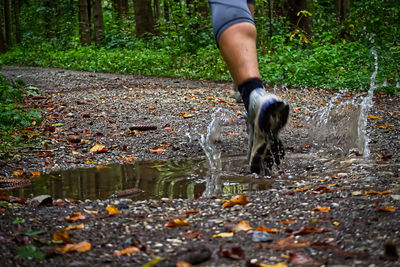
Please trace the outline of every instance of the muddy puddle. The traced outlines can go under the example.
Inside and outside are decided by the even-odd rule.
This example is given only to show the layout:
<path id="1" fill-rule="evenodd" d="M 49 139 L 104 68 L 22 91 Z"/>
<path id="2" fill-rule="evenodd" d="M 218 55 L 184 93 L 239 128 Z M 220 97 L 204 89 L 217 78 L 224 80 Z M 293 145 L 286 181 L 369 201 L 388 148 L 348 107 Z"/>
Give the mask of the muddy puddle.
<path id="1" fill-rule="evenodd" d="M 79 200 L 92 199 L 105 199 L 117 192 L 128 189 L 137 188 L 143 191 L 126 197 L 136 200 L 169 198 L 174 199 L 178 198 L 191 199 L 202 196 L 205 190 L 212 191 L 216 188 L 220 188 L 223 194 L 231 194 L 244 193 L 256 190 L 265 190 L 271 188 L 273 179 L 261 179 L 242 172 L 246 164 L 246 156 L 242 156 L 228 156 L 222 157 L 223 169 L 218 179 L 212 179 L 209 173 L 209 168 L 206 160 L 158 161 L 139 161 L 134 164 L 113 165 L 90 168 L 84 168 L 61 171 L 52 173 L 35 178 L 31 186 L 9 190 L 9 195 L 25 198 L 45 194 L 51 195 L 54 199 L 63 198 L 71 198 Z"/>

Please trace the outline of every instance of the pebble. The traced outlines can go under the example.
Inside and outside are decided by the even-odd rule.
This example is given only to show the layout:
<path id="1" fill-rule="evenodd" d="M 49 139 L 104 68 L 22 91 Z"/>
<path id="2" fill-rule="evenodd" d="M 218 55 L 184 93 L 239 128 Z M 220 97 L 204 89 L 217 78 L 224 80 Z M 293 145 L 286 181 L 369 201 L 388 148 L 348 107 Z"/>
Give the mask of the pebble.
<path id="1" fill-rule="evenodd" d="M 396 200 L 400 200 L 400 195 L 390 195 L 392 199 Z"/>
<path id="2" fill-rule="evenodd" d="M 273 241 L 273 237 L 272 239 L 271 235 L 264 231 L 254 231 L 252 237 L 252 241 L 256 243 L 263 242 L 271 242 Z"/>

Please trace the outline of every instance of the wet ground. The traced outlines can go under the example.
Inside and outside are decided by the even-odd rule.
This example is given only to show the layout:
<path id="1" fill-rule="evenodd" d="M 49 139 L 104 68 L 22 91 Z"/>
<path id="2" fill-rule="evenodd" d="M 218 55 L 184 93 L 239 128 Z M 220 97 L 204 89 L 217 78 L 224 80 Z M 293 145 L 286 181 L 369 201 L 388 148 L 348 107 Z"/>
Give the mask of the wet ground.
<path id="1" fill-rule="evenodd" d="M 31 204 L 13 204 L 3 209 L 1 219 L 0 250 L 7 264 L 31 265 L 50 264 L 83 265 L 143 265 L 158 256 L 175 261 L 178 254 L 191 255 L 195 253 L 182 248 L 196 247 L 205 254 L 202 266 L 243 265 L 247 262 L 269 264 L 284 262 L 289 265 L 368 266 L 394 266 L 400 264 L 397 257 L 400 240 L 399 212 L 400 196 L 399 172 L 400 124 L 399 97 L 376 94 L 373 99 L 374 105 L 370 111 L 366 131 L 370 155 L 367 159 L 361 155 L 363 147 L 358 144 L 364 135 L 356 133 L 360 109 L 355 105 L 343 105 L 347 101 L 359 102 L 366 94 L 344 94 L 332 101 L 336 93 L 321 89 L 269 88 L 291 103 L 291 119 L 281 135 L 286 147 L 286 157 L 279 169 L 275 169 L 271 177 L 258 177 L 251 174 L 245 165 L 247 141 L 243 107 L 231 97 L 231 84 L 176 79 L 79 72 L 65 70 L 21 67 L 4 67 L 2 71 L 7 78 L 20 79 L 39 88 L 40 96 L 26 98 L 26 105 L 43 109 L 44 123 L 34 130 L 43 141 L 41 146 L 22 148 L 10 158 L 6 158 L 0 172 L 3 177 L 11 177 L 14 170 L 22 169 L 26 176 L 31 176 L 30 171 L 40 171 L 43 177 L 30 177 L 33 181 L 33 187 L 7 192 L 11 195 L 29 198 L 47 192 L 62 205 L 38 206 Z M 221 130 L 215 144 L 222 154 L 222 193 L 212 198 L 200 198 L 203 191 L 219 182 L 210 175 L 206 158 L 200 144 L 201 135 L 206 133 L 212 113 L 220 107 L 232 118 L 221 125 Z M 98 215 L 85 213 L 84 230 L 70 230 L 73 242 L 90 241 L 93 248 L 87 252 L 63 254 L 55 249 L 61 245 L 47 243 L 55 232 L 67 226 L 66 217 L 82 209 L 99 210 Z M 232 231 L 231 225 L 247 219 L 253 228 L 261 225 L 277 229 L 277 234 L 270 233 L 261 240 L 257 239 L 260 231 L 249 230 L 238 232 L 232 237 L 216 238 L 215 234 Z M 41 260 L 18 259 L 18 249 L 25 245 L 33 245 L 47 256 Z M 248 205 L 222 208 L 223 201 L 238 193 L 247 195 L 250 201 Z M 130 199 L 106 199 L 109 195 L 132 187 L 144 190 Z M 185 217 L 192 226 L 174 228 L 164 227 L 165 223 L 176 217 Z M 140 247 L 142 251 L 129 256 L 114 256 L 113 252 L 133 245 Z M 114 204 L 122 211 L 115 215 L 108 215 L 104 208 L 109 204 Z M 331 106 L 330 118 L 327 124 L 320 124 L 322 112 Z M 149 131 L 136 131 L 134 126 L 146 124 L 157 128 Z M 45 230 L 43 235 L 27 237 L 27 230 Z M 197 210 L 198 213 L 182 215 L 182 210 Z M 318 211 L 317 206 L 330 208 L 329 212 Z M 94 149 L 96 142 L 106 148 Z M 304 229 L 326 229 L 322 231 L 304 231 Z M 65 198 L 84 201 L 79 204 Z M 19 219 L 24 219 L 24 223 L 12 223 Z"/>

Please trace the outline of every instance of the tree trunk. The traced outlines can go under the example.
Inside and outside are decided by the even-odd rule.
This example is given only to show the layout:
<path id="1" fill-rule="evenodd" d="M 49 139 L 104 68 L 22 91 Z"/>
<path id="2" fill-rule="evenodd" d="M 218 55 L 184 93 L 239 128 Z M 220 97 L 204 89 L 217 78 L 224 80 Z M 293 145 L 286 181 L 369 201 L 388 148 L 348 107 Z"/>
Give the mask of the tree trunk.
<path id="1" fill-rule="evenodd" d="M 20 0 L 14 0 L 14 6 L 13 8 L 14 12 L 14 16 L 15 34 L 15 38 L 16 44 L 20 44 L 21 42 L 21 34 L 19 20 L 19 16 L 21 4 Z"/>
<path id="2" fill-rule="evenodd" d="M 5 53 L 6 51 L 5 41 L 3 29 L 2 21 L 0 18 L 0 51 L 1 53 Z"/>
<path id="3" fill-rule="evenodd" d="M 154 33 L 154 21 L 152 12 L 151 1 L 145 0 L 134 0 L 135 22 L 136 20 L 136 35 L 138 38 L 142 37 L 147 33 Z"/>
<path id="4" fill-rule="evenodd" d="M 153 1 L 154 7 L 154 17 L 157 22 L 160 19 L 161 15 L 161 9 L 160 2 L 159 0 L 155 0 Z"/>
<path id="5" fill-rule="evenodd" d="M 284 0 L 283 6 L 284 12 L 286 16 L 290 22 L 293 28 L 299 28 L 303 30 L 309 35 L 311 35 L 310 22 L 309 18 L 301 15 L 297 16 L 298 12 L 302 11 L 303 10 L 307 10 L 307 0 Z"/>
<path id="6" fill-rule="evenodd" d="M 102 8 L 102 0 L 94 0 L 93 6 L 94 26 L 94 35 L 95 43 L 99 45 L 100 43 L 101 45 L 104 35 L 104 24 Z"/>
<path id="7" fill-rule="evenodd" d="M 87 0 L 78 0 L 79 14 L 79 28 L 80 40 L 81 44 L 86 45 L 90 45 L 91 41 L 90 25 L 89 24 L 88 9 Z"/>
<path id="8" fill-rule="evenodd" d="M 346 19 L 349 13 L 350 9 L 350 0 L 335 0 L 336 15 L 338 19 L 342 22 Z"/>
<path id="9" fill-rule="evenodd" d="M 5 32 L 6 42 L 7 48 L 11 47 L 12 43 L 11 28 L 11 14 L 10 1 L 8 0 L 4 0 L 4 14 Z"/>

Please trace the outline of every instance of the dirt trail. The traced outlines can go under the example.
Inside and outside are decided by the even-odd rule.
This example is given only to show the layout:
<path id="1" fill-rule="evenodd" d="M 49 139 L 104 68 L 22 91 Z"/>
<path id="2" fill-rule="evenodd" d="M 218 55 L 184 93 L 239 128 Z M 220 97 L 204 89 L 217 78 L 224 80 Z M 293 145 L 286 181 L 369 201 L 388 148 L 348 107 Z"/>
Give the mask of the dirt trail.
<path id="1" fill-rule="evenodd" d="M 261 192 L 248 192 L 250 203 L 244 206 L 239 205 L 229 208 L 222 208 L 222 200 L 231 196 L 219 196 L 215 199 L 183 200 L 151 200 L 135 202 L 128 199 L 116 200 L 87 200 L 83 202 L 46 206 L 13 203 L 7 208 L 1 208 L 0 227 L 0 251 L 5 265 L 17 265 L 27 266 L 49 264 L 78 266 L 83 265 L 140 266 L 159 256 L 169 260 L 173 267 L 177 258 L 204 266 L 241 266 L 284 262 L 289 265 L 297 265 L 304 260 L 300 266 L 400 266 L 397 255 L 400 247 L 400 183 L 399 179 L 400 165 L 400 98 L 378 94 L 374 96 L 374 104 L 368 126 L 371 154 L 370 159 L 364 159 L 356 153 L 340 156 L 317 150 L 307 137 L 309 130 L 306 119 L 311 111 L 327 104 L 334 93 L 320 89 L 284 88 L 276 92 L 291 104 L 291 118 L 282 135 L 288 154 L 280 169 L 272 177 L 277 183 L 273 189 Z M 188 139 L 187 133 L 195 136 L 209 124 L 213 108 L 220 107 L 239 117 L 224 127 L 225 136 L 219 145 L 224 155 L 246 155 L 247 141 L 245 121 L 241 117 L 244 109 L 231 98 L 231 84 L 178 79 L 81 72 L 57 69 L 5 66 L 1 71 L 7 78 L 20 79 L 39 88 L 41 96 L 24 99 L 28 106 L 42 108 L 44 121 L 37 131 L 46 141 L 43 147 L 21 149 L 12 159 L 3 159 L 10 164 L 1 167 L 0 176 L 9 177 L 18 166 L 27 171 L 49 172 L 54 170 L 120 163 L 133 156 L 136 161 L 146 159 L 177 159 L 205 157 L 197 139 Z M 69 231 L 73 242 L 88 241 L 93 245 L 89 252 L 62 254 L 55 249 L 61 245 L 47 243 L 55 232 L 67 226 L 66 217 L 78 211 L 85 214 L 83 229 Z M 47 255 L 44 259 L 29 260 L 17 258 L 18 248 L 29 243 Z M 260 225 L 278 230 L 276 234 L 250 230 L 237 232 L 231 225 L 247 219 L 253 229 Z M 164 226 L 170 219 L 184 216 L 192 225 L 184 227 L 169 228 Z M 115 256 L 112 252 L 135 245 L 142 251 L 129 256 Z M 97 141 L 108 149 L 106 153 L 89 153 Z M 105 208 L 108 204 L 114 204 L 122 211 L 118 214 L 109 216 Z M 147 131 L 132 131 L 134 125 L 152 125 L 158 129 Z M 27 230 L 45 230 L 43 235 L 25 236 Z M 232 237 L 212 237 L 218 233 L 236 231 Z M 154 147 L 163 147 L 168 151 L 160 154 L 149 152 Z M 197 210 L 198 214 L 182 215 L 182 210 Z M 317 206 L 330 208 L 329 212 L 318 211 Z M 83 210 L 99 210 L 98 214 L 87 214 Z M 18 219 L 24 219 L 24 223 L 12 224 Z"/>

